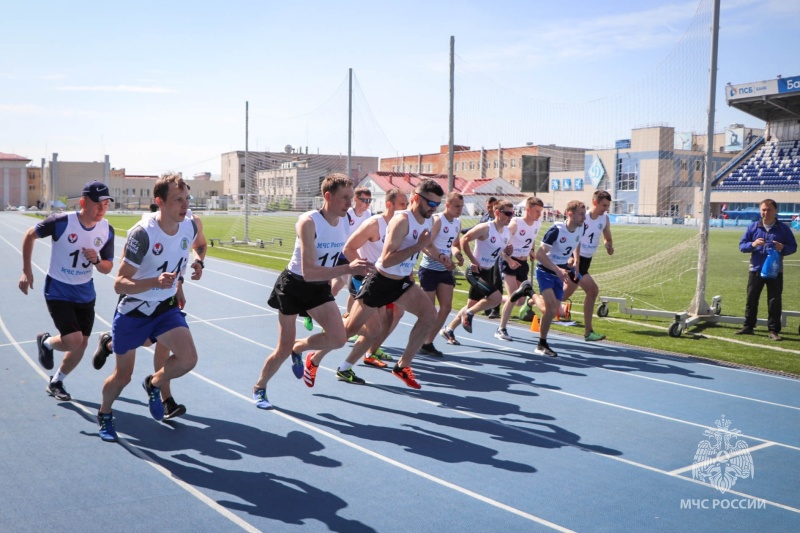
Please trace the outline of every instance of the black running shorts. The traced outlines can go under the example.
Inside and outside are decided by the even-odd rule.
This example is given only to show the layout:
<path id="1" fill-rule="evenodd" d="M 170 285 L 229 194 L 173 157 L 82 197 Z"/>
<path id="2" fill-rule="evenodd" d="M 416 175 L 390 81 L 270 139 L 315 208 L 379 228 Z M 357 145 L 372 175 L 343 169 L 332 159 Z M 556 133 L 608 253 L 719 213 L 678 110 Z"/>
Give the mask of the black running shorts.
<path id="1" fill-rule="evenodd" d="M 95 317 L 95 301 L 84 303 L 78 303 L 61 300 L 46 300 L 47 308 L 60 335 L 67 335 L 79 331 L 86 337 L 91 335 Z"/>
<path id="2" fill-rule="evenodd" d="M 361 300 L 366 306 L 377 308 L 385 306 L 398 300 L 410 287 L 414 285 L 414 281 L 409 277 L 404 278 L 397 280 L 387 277 L 376 271 L 365 278 L 360 290 L 355 298 Z"/>
<path id="3" fill-rule="evenodd" d="M 285 315 L 296 315 L 334 300 L 329 282 L 325 281 L 315 282 L 307 282 L 301 277 L 285 269 L 278 277 L 268 300 L 268 304 Z"/>
<path id="4" fill-rule="evenodd" d="M 486 282 L 497 291 L 502 291 L 502 281 L 499 273 L 499 269 L 496 262 L 493 267 L 484 269 L 482 267 L 476 277 L 480 278 Z M 470 286 L 468 297 L 470 300 L 477 301 L 481 300 L 487 296 L 480 292 L 477 288 Z"/>

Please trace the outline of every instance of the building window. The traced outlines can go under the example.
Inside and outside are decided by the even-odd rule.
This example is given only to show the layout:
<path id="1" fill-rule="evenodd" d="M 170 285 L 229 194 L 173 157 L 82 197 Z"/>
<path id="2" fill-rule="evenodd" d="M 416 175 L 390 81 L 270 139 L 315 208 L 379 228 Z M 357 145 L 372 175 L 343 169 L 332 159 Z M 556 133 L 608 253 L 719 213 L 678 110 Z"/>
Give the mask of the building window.
<path id="1" fill-rule="evenodd" d="M 639 167 L 638 160 L 634 160 L 628 157 L 619 157 L 617 160 L 617 166 L 616 191 L 630 191 L 637 190 Z"/>
<path id="2" fill-rule="evenodd" d="M 245 171 L 245 164 L 241 164 L 241 168 L 240 172 L 244 173 Z"/>
<path id="3" fill-rule="evenodd" d="M 474 170 L 475 168 L 475 161 L 471 160 L 469 166 L 469 170 Z"/>
<path id="4" fill-rule="evenodd" d="M 703 161 L 699 159 L 695 161 L 695 171 L 699 172 L 702 171 Z"/>
<path id="5" fill-rule="evenodd" d="M 494 169 L 498 169 L 499 168 L 498 165 L 498 161 L 496 158 L 493 162 L 493 167 Z"/>
<path id="6" fill-rule="evenodd" d="M 504 159 L 502 161 L 503 168 L 508 168 L 508 160 Z"/>
<path id="7" fill-rule="evenodd" d="M 513 158 L 511 160 L 511 168 L 516 168 L 516 160 L 517 159 Z"/>
<path id="8" fill-rule="evenodd" d="M 681 160 L 680 163 L 680 168 L 682 171 L 686 171 L 687 169 L 687 160 Z"/>

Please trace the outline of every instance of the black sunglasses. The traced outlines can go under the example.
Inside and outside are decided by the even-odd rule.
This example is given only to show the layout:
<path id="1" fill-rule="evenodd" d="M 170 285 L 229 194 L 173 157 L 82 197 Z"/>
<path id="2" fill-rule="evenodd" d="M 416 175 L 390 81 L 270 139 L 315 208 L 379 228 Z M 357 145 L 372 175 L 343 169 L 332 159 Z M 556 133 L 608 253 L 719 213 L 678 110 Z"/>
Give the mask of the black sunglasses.
<path id="1" fill-rule="evenodd" d="M 370 204 L 372 202 L 372 198 L 366 197 L 357 197 L 357 199 L 366 204 Z"/>
<path id="2" fill-rule="evenodd" d="M 441 203 L 441 201 L 439 202 L 435 202 L 427 198 L 421 194 L 420 193 L 416 193 L 420 198 L 424 199 L 429 207 L 434 208 L 438 207 Z"/>
<path id="3" fill-rule="evenodd" d="M 508 217 L 512 217 L 514 216 L 514 212 L 512 211 L 501 211 L 502 213 Z"/>

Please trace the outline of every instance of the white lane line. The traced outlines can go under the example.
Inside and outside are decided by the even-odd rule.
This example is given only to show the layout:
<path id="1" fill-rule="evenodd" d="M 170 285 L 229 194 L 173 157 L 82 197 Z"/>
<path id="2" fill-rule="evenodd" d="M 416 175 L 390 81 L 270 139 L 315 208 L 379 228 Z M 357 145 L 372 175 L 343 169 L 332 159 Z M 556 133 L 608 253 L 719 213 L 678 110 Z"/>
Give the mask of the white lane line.
<path id="1" fill-rule="evenodd" d="M 144 461 L 171 482 L 177 485 L 216 512 L 241 528 L 246 531 L 255 533 L 261 531 L 252 525 L 204 494 L 193 486 L 179 479 L 171 472 L 157 463 L 151 456 L 132 444 L 121 433 L 118 443 L 128 451 Z M 15 340 L 0 316 L 0 328 L 25 361 L 45 380 L 49 380 L 49 376 L 33 361 Z M 95 417 L 96 413 L 74 399 L 69 402 L 79 409 L 91 420 Z"/>
<path id="2" fill-rule="evenodd" d="M 678 475 L 696 468 L 703 468 L 718 462 L 717 457 L 674 470 L 669 472 L 670 475 Z M 756 446 L 750 447 L 726 454 L 726 459 L 728 459 L 750 453 L 762 449 L 773 446 L 775 442 L 765 442 Z"/>

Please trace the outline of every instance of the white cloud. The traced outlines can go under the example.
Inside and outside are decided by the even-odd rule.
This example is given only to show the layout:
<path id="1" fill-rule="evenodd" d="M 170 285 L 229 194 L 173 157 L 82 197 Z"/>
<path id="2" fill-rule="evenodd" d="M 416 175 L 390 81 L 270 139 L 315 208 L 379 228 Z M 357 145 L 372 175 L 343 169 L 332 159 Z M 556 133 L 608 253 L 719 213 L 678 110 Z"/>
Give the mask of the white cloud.
<path id="1" fill-rule="evenodd" d="M 59 87 L 59 90 L 64 91 L 100 92 L 127 92 L 150 93 L 176 93 L 176 90 L 163 87 L 150 87 L 130 85 L 116 85 L 114 86 L 104 85 L 98 86 L 65 86 Z"/>
<path id="2" fill-rule="evenodd" d="M 0 113 L 28 114 L 40 114 L 45 110 L 40 106 L 29 104 L 0 104 Z"/>

